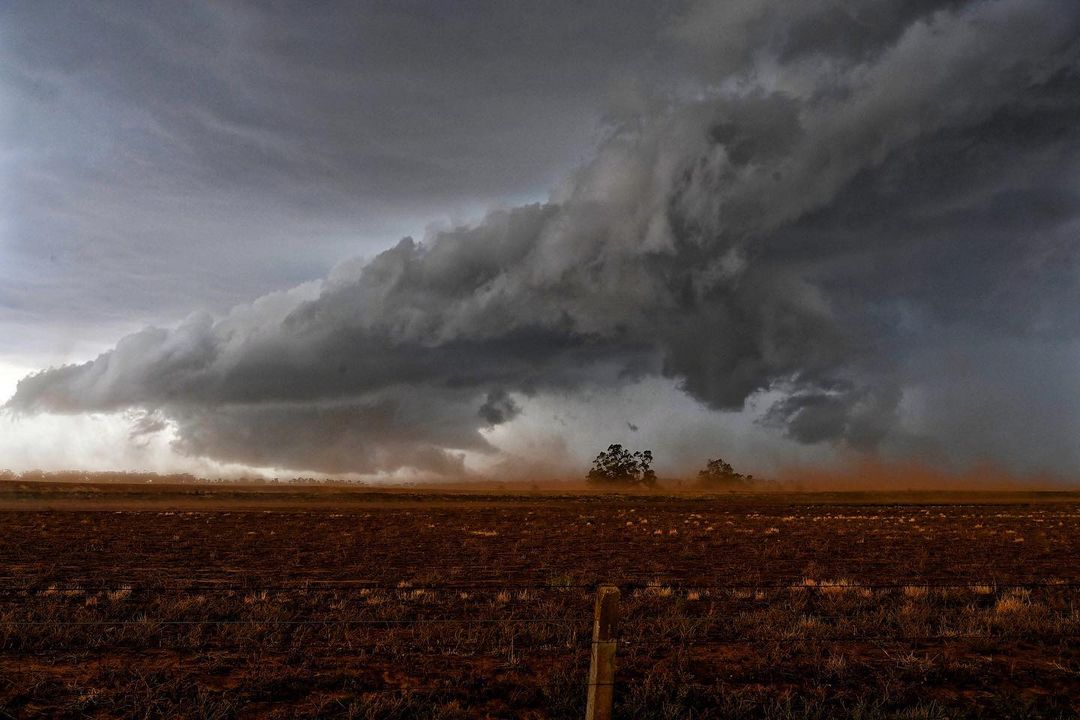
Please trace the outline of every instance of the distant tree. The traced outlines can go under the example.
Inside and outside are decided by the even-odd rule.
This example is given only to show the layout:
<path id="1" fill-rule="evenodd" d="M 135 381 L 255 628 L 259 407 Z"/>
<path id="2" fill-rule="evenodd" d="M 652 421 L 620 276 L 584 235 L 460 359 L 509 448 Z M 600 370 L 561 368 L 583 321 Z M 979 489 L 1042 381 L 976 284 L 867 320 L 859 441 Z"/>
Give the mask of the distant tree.
<path id="1" fill-rule="evenodd" d="M 599 453 L 593 463 L 593 467 L 587 475 L 587 481 L 598 484 L 644 485 L 649 486 L 656 484 L 656 474 L 651 468 L 653 457 L 650 450 L 632 452 L 618 444 L 611 444 L 607 450 Z"/>
<path id="2" fill-rule="evenodd" d="M 731 465 L 722 459 L 708 459 L 706 467 L 697 474 L 701 484 L 711 486 L 735 486 L 751 483 L 754 476 L 737 473 Z"/>

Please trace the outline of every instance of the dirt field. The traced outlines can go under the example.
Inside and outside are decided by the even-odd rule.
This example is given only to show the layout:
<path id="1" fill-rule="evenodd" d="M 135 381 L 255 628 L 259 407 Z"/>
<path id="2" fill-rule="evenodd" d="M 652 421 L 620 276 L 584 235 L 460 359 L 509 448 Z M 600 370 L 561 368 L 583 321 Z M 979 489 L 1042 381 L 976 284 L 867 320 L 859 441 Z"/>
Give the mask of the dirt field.
<path id="1" fill-rule="evenodd" d="M 1080 717 L 1080 498 L 1068 494 L 928 495 L 796 495 L 692 497 L 598 496 L 345 491 L 171 488 L 0 486 L 0 717 L 119 717 L 582 718 L 594 587 L 612 581 L 623 591 L 615 714 L 622 718 Z"/>

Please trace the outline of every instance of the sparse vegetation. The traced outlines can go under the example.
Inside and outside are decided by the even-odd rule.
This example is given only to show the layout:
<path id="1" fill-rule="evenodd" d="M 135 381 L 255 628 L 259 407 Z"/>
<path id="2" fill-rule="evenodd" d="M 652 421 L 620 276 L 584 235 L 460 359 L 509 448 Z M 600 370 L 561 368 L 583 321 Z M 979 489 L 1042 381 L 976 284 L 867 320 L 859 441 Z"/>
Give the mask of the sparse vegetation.
<path id="1" fill-rule="evenodd" d="M 590 483 L 630 486 L 650 486 L 656 484 L 656 474 L 651 468 L 653 457 L 651 450 L 631 451 L 618 444 L 612 444 L 604 451 L 600 452 L 594 460 L 592 468 L 585 477 Z"/>
<path id="2" fill-rule="evenodd" d="M 616 717 L 649 720 L 668 718 L 1075 718 L 1080 694 L 1080 612 L 1077 607 L 1080 506 L 1071 502 L 1031 504 L 901 504 L 740 495 L 716 500 L 625 497 L 457 497 L 366 499 L 321 512 L 302 504 L 269 512 L 246 512 L 230 498 L 197 511 L 113 512 L 134 502 L 128 494 L 96 511 L 0 512 L 5 541 L 0 548 L 0 717 L 526 718 L 556 720 L 583 716 L 593 597 L 590 584 L 601 578 L 623 587 Z"/>

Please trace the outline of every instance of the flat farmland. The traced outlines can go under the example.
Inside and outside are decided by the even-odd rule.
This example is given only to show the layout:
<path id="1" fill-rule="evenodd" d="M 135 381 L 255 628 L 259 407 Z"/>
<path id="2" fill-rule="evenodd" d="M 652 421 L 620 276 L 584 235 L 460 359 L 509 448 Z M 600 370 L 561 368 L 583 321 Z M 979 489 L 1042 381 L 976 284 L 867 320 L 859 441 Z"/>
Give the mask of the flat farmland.
<path id="1" fill-rule="evenodd" d="M 0 717 L 106 717 L 583 718 L 596 584 L 613 583 L 622 591 L 615 715 L 623 718 L 1078 717 L 1080 699 L 1080 502 L 1069 494 L 623 496 L 446 492 L 249 491 L 34 488 L 10 486 L 0 494 Z"/>

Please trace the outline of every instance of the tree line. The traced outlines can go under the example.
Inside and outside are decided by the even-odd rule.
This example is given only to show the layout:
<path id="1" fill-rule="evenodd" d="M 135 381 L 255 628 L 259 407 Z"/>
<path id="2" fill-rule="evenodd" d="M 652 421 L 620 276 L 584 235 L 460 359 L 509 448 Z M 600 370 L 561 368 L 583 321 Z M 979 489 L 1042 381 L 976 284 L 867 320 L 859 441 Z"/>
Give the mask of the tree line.
<path id="1" fill-rule="evenodd" d="M 619 444 L 613 444 L 597 455 L 586 477 L 587 481 L 595 484 L 625 486 L 651 486 L 656 484 L 657 476 L 652 468 L 653 456 L 650 450 L 632 451 Z M 698 480 L 702 485 L 714 487 L 733 487 L 746 486 L 753 482 L 753 475 L 737 473 L 731 464 L 720 458 L 710 459 L 698 473 Z"/>

